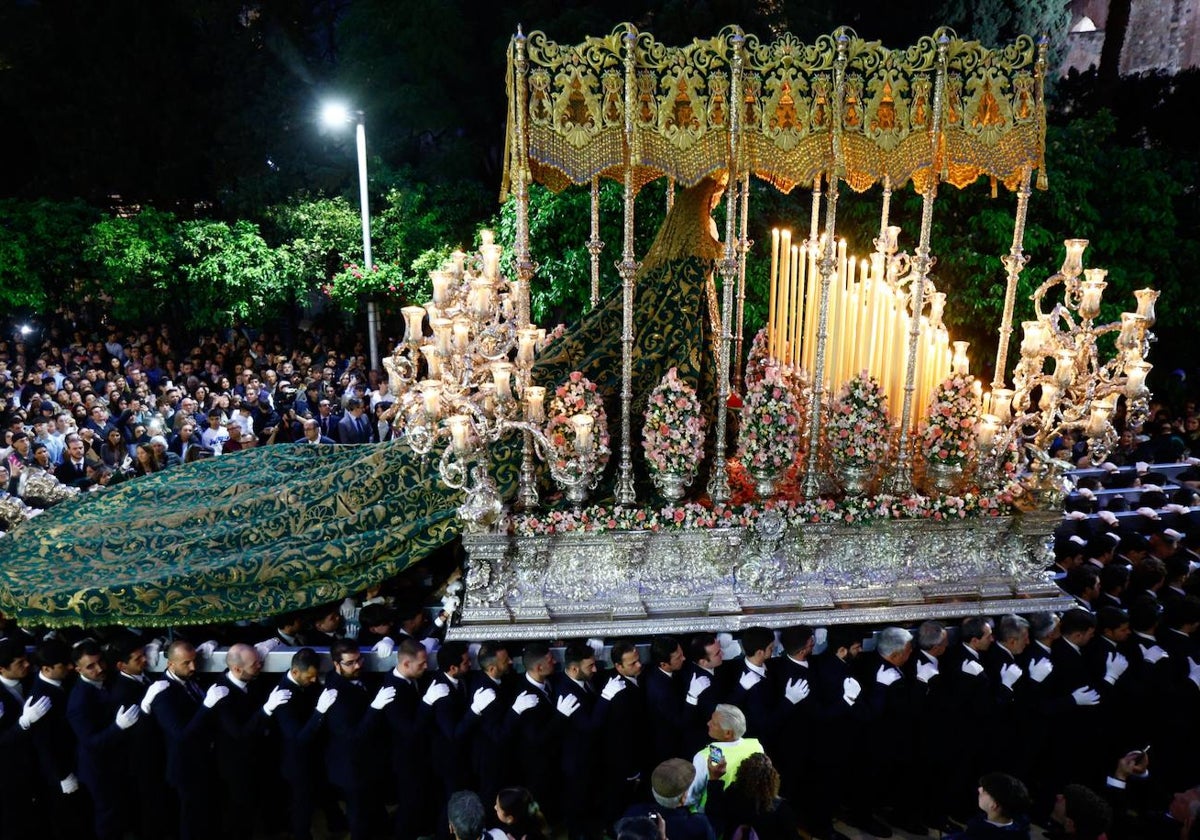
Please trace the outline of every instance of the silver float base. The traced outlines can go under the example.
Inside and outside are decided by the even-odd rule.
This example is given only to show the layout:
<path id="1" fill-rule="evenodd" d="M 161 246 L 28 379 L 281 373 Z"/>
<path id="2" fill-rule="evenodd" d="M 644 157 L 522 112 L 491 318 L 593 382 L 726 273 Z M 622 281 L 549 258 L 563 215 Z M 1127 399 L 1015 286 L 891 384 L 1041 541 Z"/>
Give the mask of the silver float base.
<path id="1" fill-rule="evenodd" d="M 463 610 L 447 638 L 529 640 L 738 630 L 750 626 L 782 627 L 802 622 L 822 626 L 851 623 L 912 623 L 927 619 L 1068 609 L 1073 604 L 1042 570 L 1051 562 L 1050 537 L 1060 514 L 1036 512 L 1005 517 L 945 521 L 905 520 L 853 526 L 808 524 L 788 529 L 781 520 L 764 514 L 753 528 L 662 532 L 616 531 L 538 536 L 466 534 L 466 587 Z"/>

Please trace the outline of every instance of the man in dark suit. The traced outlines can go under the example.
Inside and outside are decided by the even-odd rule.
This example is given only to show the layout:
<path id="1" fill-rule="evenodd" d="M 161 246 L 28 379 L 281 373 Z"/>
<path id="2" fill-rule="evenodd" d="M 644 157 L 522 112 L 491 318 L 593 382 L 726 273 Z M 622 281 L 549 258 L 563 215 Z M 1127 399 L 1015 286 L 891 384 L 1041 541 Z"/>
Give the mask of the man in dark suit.
<path id="1" fill-rule="evenodd" d="M 684 757 L 683 746 L 684 728 L 687 722 L 686 705 L 686 688 L 681 681 L 681 673 L 685 660 L 682 647 L 674 636 L 663 635 L 654 637 L 650 646 L 651 668 L 644 673 L 648 723 L 652 731 L 652 741 L 649 759 L 651 766 L 656 767 L 666 759 Z"/>
<path id="2" fill-rule="evenodd" d="M 522 663 L 525 671 L 520 691 L 513 702 L 510 713 L 513 736 L 513 749 L 517 753 L 520 782 L 530 790 L 549 820 L 554 821 L 561 815 L 559 805 L 561 754 L 562 716 L 556 712 L 562 699 L 567 707 L 570 703 L 555 695 L 550 680 L 555 671 L 556 664 L 548 646 L 541 642 L 529 642 L 522 651 Z"/>
<path id="3" fill-rule="evenodd" d="M 78 434 L 73 433 L 66 436 L 63 461 L 55 471 L 55 477 L 62 483 L 69 486 L 84 488 L 91 486 L 94 482 L 88 477 L 88 464 L 85 455 L 85 446 Z"/>
<path id="4" fill-rule="evenodd" d="M 279 767 L 281 776 L 287 785 L 287 802 L 288 823 L 294 840 L 311 840 L 312 817 L 318 804 L 326 805 L 327 821 L 337 823 L 336 802 L 331 802 L 325 789 L 321 758 L 324 741 L 326 714 L 337 699 L 337 688 L 321 689 L 319 678 L 320 656 L 310 648 L 302 648 L 293 655 L 289 669 L 279 682 L 278 686 L 291 692 L 290 700 L 276 709 L 273 716 L 280 735 Z"/>
<path id="5" fill-rule="evenodd" d="M 813 690 L 814 678 L 809 660 L 815 645 L 814 629 L 806 625 L 798 625 L 781 630 L 780 641 L 785 655 L 768 660 L 772 683 L 776 690 L 774 721 L 771 734 L 777 758 L 776 762 L 784 788 L 784 795 L 797 806 L 808 823 L 812 822 L 810 815 L 821 808 L 812 802 L 813 781 L 823 763 L 815 759 L 813 738 L 819 722 L 818 700 Z M 820 826 L 808 825 L 810 831 L 817 837 L 826 837 L 833 827 L 823 822 Z"/>
<path id="6" fill-rule="evenodd" d="M 124 763 L 123 776 L 133 784 L 129 789 L 137 793 L 130 797 L 127 790 L 120 800 L 124 825 L 141 840 L 150 840 L 162 834 L 168 815 L 168 793 L 165 781 L 165 748 L 162 733 L 149 715 L 143 713 L 130 729 L 129 744 L 122 745 L 121 754 Z M 140 637 L 130 633 L 117 640 L 113 646 L 115 672 L 109 682 L 110 706 L 117 709 L 131 705 L 141 705 L 151 681 L 146 673 L 147 659 L 144 643 Z"/>
<path id="7" fill-rule="evenodd" d="M 198 840 L 214 836 L 211 813 L 214 775 L 212 749 L 214 721 L 213 708 L 225 698 L 229 691 L 228 686 L 212 685 L 205 691 L 196 680 L 196 649 L 187 641 L 175 640 L 166 649 L 167 666 L 164 679 L 151 683 L 141 704 L 142 713 L 151 713 L 163 734 L 166 748 L 166 780 L 176 793 L 179 807 L 180 840 Z"/>
<path id="8" fill-rule="evenodd" d="M 351 840 L 367 840 L 384 825 L 382 789 L 386 758 L 377 741 L 385 723 L 382 712 L 394 699 L 396 692 L 394 686 L 386 685 L 372 696 L 360 678 L 364 658 L 354 641 L 338 640 L 329 648 L 334 670 L 326 677 L 326 687 L 338 690 L 337 699 L 327 714 L 328 739 L 326 749 L 326 766 L 329 780 L 340 792 L 345 800 Z"/>
<path id="9" fill-rule="evenodd" d="M 51 707 L 45 718 L 31 732 L 40 775 L 39 786 L 43 804 L 56 810 L 52 836 L 75 837 L 86 822 L 83 817 L 87 807 L 87 794 L 80 794 L 80 786 L 76 771 L 76 740 L 67 718 L 68 696 L 68 679 L 74 670 L 70 647 L 65 643 L 53 637 L 39 644 L 35 652 L 38 671 L 31 687 L 30 696 L 36 699 L 44 697 L 51 699 Z"/>
<path id="10" fill-rule="evenodd" d="M 254 832 L 264 778 L 270 778 L 269 768 L 275 763 L 268 740 L 270 718 L 278 708 L 290 701 L 291 691 L 283 686 L 275 686 L 265 701 L 255 689 L 257 678 L 262 668 L 262 659 L 257 650 L 249 644 L 239 643 L 230 646 L 226 654 L 226 671 L 216 682 L 228 689 L 227 697 L 216 710 L 215 755 L 218 775 L 222 782 L 225 811 L 224 837 L 249 838 Z"/>
<path id="11" fill-rule="evenodd" d="M 597 791 L 596 765 L 600 754 L 600 736 L 611 697 L 626 686 L 621 679 L 614 677 L 602 692 L 593 684 L 596 674 L 595 650 L 587 644 L 574 643 L 565 648 L 563 670 L 554 674 L 551 679 L 553 691 L 562 702 L 556 705 L 556 710 L 564 717 L 561 755 L 562 801 L 568 840 L 582 840 L 599 837 L 602 826 L 593 806 Z"/>
<path id="12" fill-rule="evenodd" d="M 371 439 L 370 422 L 364 412 L 362 402 L 356 397 L 351 397 L 346 403 L 346 410 L 338 425 L 338 442 L 345 444 L 360 444 L 369 443 Z"/>
<path id="13" fill-rule="evenodd" d="M 605 825 L 612 825 L 640 795 L 641 784 L 646 772 L 648 735 L 646 731 L 646 703 L 644 687 L 640 683 L 642 664 L 637 647 L 629 640 L 621 640 L 612 646 L 610 654 L 613 668 L 606 676 L 606 683 L 616 676 L 626 686 L 611 698 L 603 729 L 600 770 L 601 776 L 596 787 L 600 791 Z"/>
<path id="14" fill-rule="evenodd" d="M 340 442 L 338 436 L 338 431 L 340 416 L 333 413 L 331 403 L 328 398 L 322 398 L 319 402 L 315 417 L 322 435 L 336 442 Z"/>
<path id="15" fill-rule="evenodd" d="M 1096 621 L 1095 615 L 1083 609 L 1072 609 L 1064 613 L 1060 622 L 1060 638 L 1052 645 L 1050 689 L 1055 705 L 1051 720 L 1055 735 L 1053 767 L 1057 777 L 1056 790 L 1069 783 L 1096 784 L 1096 777 L 1104 772 L 1100 767 L 1096 734 L 1101 723 L 1099 706 L 1102 694 L 1093 683 L 1082 651 L 1095 635 Z"/>
<path id="16" fill-rule="evenodd" d="M 466 642 L 452 641 L 441 646 L 436 653 L 438 670 L 432 674 L 428 690 L 432 692 L 432 724 L 429 733 L 430 765 L 436 780 L 435 793 L 439 805 L 435 822 L 436 833 L 442 838 L 447 837 L 445 803 L 453 792 L 467 787 L 469 776 L 469 763 L 465 736 L 470 727 L 465 721 L 469 706 L 467 679 L 470 671 L 470 660 Z M 435 686 L 444 686 L 445 694 L 440 690 Z"/>
<path id="17" fill-rule="evenodd" d="M 468 745 L 469 765 L 475 789 L 485 801 L 494 802 L 497 792 L 512 780 L 511 753 L 508 747 L 511 733 L 509 712 L 514 698 L 512 659 L 506 646 L 497 642 L 483 642 L 476 655 L 477 670 L 467 674 L 467 690 L 471 700 L 463 721 L 463 737 Z"/>
<path id="18" fill-rule="evenodd" d="M 317 420 L 309 418 L 302 421 L 303 435 L 299 440 L 295 441 L 295 445 L 335 444 L 334 440 L 322 433 L 321 427 Z"/>
<path id="19" fill-rule="evenodd" d="M 692 756 L 708 742 L 707 723 L 717 705 L 725 701 L 725 693 L 717 675 L 723 661 L 723 651 L 720 643 L 714 633 L 698 633 L 689 638 L 687 647 L 688 661 L 683 670 L 683 683 L 688 687 L 685 699 L 685 726 L 682 742 L 683 756 Z"/>
<path id="20" fill-rule="evenodd" d="M 385 715 L 391 734 L 391 756 L 399 807 L 396 813 L 395 837 L 404 839 L 430 835 L 434 829 L 434 810 L 431 806 L 433 790 L 426 765 L 430 754 L 430 726 L 433 716 L 432 707 L 450 694 L 448 683 L 430 683 L 426 676 L 428 656 L 424 647 L 413 639 L 403 639 L 396 648 L 397 664 L 384 678 L 384 686 L 395 690 L 394 702 L 388 706 Z"/>
<path id="21" fill-rule="evenodd" d="M 729 702 L 743 711 L 747 721 L 747 736 L 770 741 L 777 689 L 765 665 L 774 653 L 775 637 L 773 630 L 763 627 L 750 627 L 741 632 L 740 641 L 743 651 L 741 663 L 731 660 L 726 664 L 737 669 L 737 675 L 731 689 Z"/>
<path id="22" fill-rule="evenodd" d="M 958 645 L 951 645 L 939 664 L 939 671 L 949 684 L 951 704 L 948 724 L 954 732 L 965 733 L 952 756 L 950 782 L 957 787 L 949 795 L 950 816 L 960 822 L 965 822 L 974 813 L 977 798 L 976 781 L 983 771 L 988 748 L 977 732 L 978 724 L 992 707 L 996 689 L 985 669 L 982 658 L 994 642 L 992 621 L 980 615 L 966 618 L 960 626 Z"/>
<path id="23" fill-rule="evenodd" d="M 106 667 L 100 647 L 93 640 L 85 640 L 75 646 L 72 652 L 79 680 L 71 692 L 68 703 L 67 716 L 77 741 L 77 774 L 80 784 L 91 794 L 96 840 L 120 840 L 124 833 L 124 815 L 120 802 L 127 792 L 128 747 L 131 740 L 130 730 L 138 721 L 140 710 L 137 702 L 118 707 L 114 715 L 111 696 L 105 683 Z"/>
<path id="24" fill-rule="evenodd" d="M 0 756 L 0 791 L 0 840 L 22 840 L 36 835 L 35 819 L 38 815 L 33 807 L 36 762 L 30 730 L 36 727 L 50 709 L 51 700 L 45 696 L 36 700 L 28 695 L 28 677 L 30 665 L 23 645 L 15 639 L 5 639 L 0 642 Z"/>

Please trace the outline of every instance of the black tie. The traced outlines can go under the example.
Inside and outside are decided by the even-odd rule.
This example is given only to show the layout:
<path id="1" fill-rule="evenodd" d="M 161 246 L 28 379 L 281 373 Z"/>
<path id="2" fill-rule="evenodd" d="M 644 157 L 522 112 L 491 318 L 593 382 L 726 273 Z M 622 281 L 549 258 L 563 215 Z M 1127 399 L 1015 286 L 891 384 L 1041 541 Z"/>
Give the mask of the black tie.
<path id="1" fill-rule="evenodd" d="M 193 680 L 186 680 L 185 686 L 190 696 L 197 702 L 202 702 L 204 695 L 199 685 Z"/>

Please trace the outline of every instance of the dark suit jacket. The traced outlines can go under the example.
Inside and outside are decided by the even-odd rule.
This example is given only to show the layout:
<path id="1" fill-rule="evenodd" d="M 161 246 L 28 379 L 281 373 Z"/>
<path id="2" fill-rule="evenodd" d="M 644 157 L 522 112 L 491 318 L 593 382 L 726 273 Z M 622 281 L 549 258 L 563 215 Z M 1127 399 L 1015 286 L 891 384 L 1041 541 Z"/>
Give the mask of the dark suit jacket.
<path id="1" fill-rule="evenodd" d="M 23 704 L 4 687 L 0 685 L 0 708 L 4 712 L 0 717 L 0 754 L 4 755 L 0 763 L 0 785 L 7 791 L 19 790 L 23 791 L 28 789 L 36 761 L 30 733 L 20 727 L 18 721 L 23 711 Z M 21 808 L 26 807 L 27 803 L 22 802 Z M 27 685 L 25 697 L 29 697 Z"/>
<path id="2" fill-rule="evenodd" d="M 587 796 L 596 794 L 593 781 L 595 777 L 595 766 L 602 729 L 608 711 L 609 703 L 601 698 L 599 689 L 590 682 L 586 690 L 564 673 L 558 672 L 551 677 L 552 691 L 556 697 L 571 696 L 579 702 L 579 707 L 575 713 L 562 721 L 561 771 L 564 784 L 564 790 L 568 795 L 567 807 L 569 812 L 576 805 L 576 801 L 582 795 L 583 801 L 578 802 L 579 807 L 588 808 Z"/>
<path id="3" fill-rule="evenodd" d="M 34 678 L 29 694 L 31 698 L 50 697 L 52 705 L 47 714 L 30 729 L 43 785 L 54 791 L 59 790 L 59 783 L 76 770 L 76 742 L 67 717 L 68 695 L 64 688 L 55 686 L 38 676 Z"/>
<path id="4" fill-rule="evenodd" d="M 329 780 L 343 790 L 358 790 L 368 786 L 383 773 L 385 754 L 378 742 L 384 721 L 383 716 L 370 706 L 374 695 L 364 686 L 357 686 L 333 671 L 326 678 L 326 687 L 338 689 L 338 698 L 327 714 L 328 738 L 326 752 L 326 764 Z"/>
<path id="5" fill-rule="evenodd" d="M 685 721 L 681 744 L 683 757 L 691 757 L 708 743 L 707 725 L 716 706 L 725 701 L 726 693 L 717 673 L 710 673 L 694 663 L 688 661 L 682 670 L 681 677 L 685 694 L 684 713 Z M 692 677 L 697 675 L 704 676 L 710 680 L 709 686 L 697 698 L 697 703 L 693 705 L 686 702 L 686 693 Z"/>
<path id="6" fill-rule="evenodd" d="M 498 684 L 482 671 L 471 671 L 467 676 L 468 707 L 462 722 L 462 732 L 467 744 L 471 774 L 479 792 L 486 801 L 489 796 L 493 798 L 498 790 L 512 780 L 512 756 L 509 745 L 512 732 L 509 712 L 515 694 L 511 691 L 514 680 L 503 680 Z M 469 709 L 477 691 L 488 688 L 494 690 L 498 697 L 478 716 Z"/>
<path id="7" fill-rule="evenodd" d="M 683 738 L 688 718 L 685 708 L 687 684 L 681 679 L 682 673 L 667 674 L 657 665 L 652 665 L 643 671 L 642 676 L 645 686 L 647 708 L 652 735 L 651 751 L 648 764 L 653 768 L 666 759 L 691 756 L 684 755 Z"/>
<path id="8" fill-rule="evenodd" d="M 168 678 L 169 686 L 156 699 L 152 707 L 152 715 L 163 734 L 166 751 L 166 775 L 168 783 L 179 790 L 206 788 L 212 776 L 213 766 L 212 744 L 215 721 L 211 710 L 204 706 L 201 698 L 195 697 L 180 683 Z"/>
<path id="9" fill-rule="evenodd" d="M 293 692 L 291 699 L 275 711 L 272 717 L 280 735 L 279 765 L 282 777 L 291 784 L 313 786 L 321 777 L 321 758 L 324 739 L 326 715 L 316 711 L 316 702 L 322 690 L 318 683 L 302 689 L 285 673 L 277 685 Z"/>
<path id="10" fill-rule="evenodd" d="M 465 738 L 470 726 L 463 723 L 469 706 L 465 674 L 459 677 L 456 687 L 444 673 L 434 672 L 431 682 L 446 685 L 450 693 L 436 702 L 428 714 L 432 717 L 429 733 L 430 765 L 448 791 L 452 792 L 464 788 L 468 775 L 468 760 Z"/>
<path id="11" fill-rule="evenodd" d="M 127 748 L 131 739 L 131 730 L 122 730 L 115 724 L 115 712 L 107 689 L 102 689 L 80 679 L 70 694 L 67 713 L 69 722 L 77 740 L 77 779 L 92 792 L 93 796 L 102 797 L 115 793 L 127 764 Z"/>
<path id="12" fill-rule="evenodd" d="M 64 453 L 63 463 L 54 470 L 55 477 L 62 483 L 69 486 L 86 487 L 94 483 L 87 475 L 87 460 L 77 469 L 68 456 Z"/>
<path id="13" fill-rule="evenodd" d="M 627 678 L 621 677 L 626 683 L 626 688 L 615 695 L 610 702 L 603 728 L 602 745 L 602 773 L 601 786 L 620 786 L 627 780 L 648 771 L 648 741 L 644 673 L 637 685 Z M 604 686 L 612 676 L 618 676 L 615 671 L 608 671 L 597 683 Z"/>
<path id="14" fill-rule="evenodd" d="M 360 444 L 370 442 L 370 422 L 368 416 L 364 413 L 357 420 L 348 412 L 341 419 L 338 424 L 338 441 L 343 444 Z"/>
<path id="15" fill-rule="evenodd" d="M 268 756 L 268 737 L 270 730 L 270 718 L 262 708 L 264 700 L 256 689 L 255 682 L 248 683 L 246 690 L 239 688 L 226 672 L 216 682 L 230 689 L 228 695 L 216 705 L 215 750 L 218 772 L 233 787 L 247 787 L 261 781 L 268 766 L 274 763 L 273 756 Z"/>

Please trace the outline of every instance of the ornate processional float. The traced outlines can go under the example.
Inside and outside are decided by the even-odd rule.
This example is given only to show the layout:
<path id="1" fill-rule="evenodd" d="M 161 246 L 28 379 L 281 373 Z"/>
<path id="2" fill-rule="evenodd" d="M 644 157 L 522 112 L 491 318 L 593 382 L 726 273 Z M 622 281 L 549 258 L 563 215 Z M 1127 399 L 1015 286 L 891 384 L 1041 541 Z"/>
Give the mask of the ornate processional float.
<path id="1" fill-rule="evenodd" d="M 1053 438 L 1071 428 L 1086 434 L 1093 460 L 1101 460 L 1114 441 L 1113 418 L 1123 397 L 1127 422 L 1137 426 L 1147 410 L 1146 374 L 1155 292 L 1145 289 L 1120 324 L 1096 325 L 1104 270 L 1082 268 L 1083 240 L 1067 240 L 1064 266 L 1034 293 L 1010 389 L 1006 375 L 1031 186 L 1045 187 L 1044 47 L 1027 37 L 996 51 L 941 30 L 905 50 L 887 49 L 844 28 L 807 45 L 788 35 L 767 43 L 734 27 L 683 47 L 669 47 L 627 24 L 608 35 L 570 46 L 518 32 L 510 45 L 507 157 L 503 192 L 516 200 L 512 277 L 501 273 L 502 249 L 486 231 L 478 254 L 457 253 L 433 277 L 433 300 L 406 309 L 407 337 L 384 363 L 405 408 L 397 422 L 412 450 L 434 462 L 444 484 L 461 490 L 467 584 L 454 636 L 520 638 L 736 628 L 750 624 L 873 622 L 1061 608 L 1070 604 L 1043 572 L 1063 495 L 1063 467 L 1046 454 Z M 1012 248 L 1003 257 L 1005 300 L 991 387 L 970 378 L 965 343 L 952 341 L 942 316 L 955 302 L 931 280 L 933 209 L 939 185 L 966 187 L 982 176 L 1017 193 Z M 550 335 L 531 321 L 530 294 L 538 279 L 530 249 L 529 188 L 534 181 L 553 189 L 591 189 L 591 312 L 573 330 Z M 752 177 L 786 193 L 803 186 L 812 192 L 807 231 L 776 230 L 761 254 L 747 235 Z M 856 259 L 836 237 L 839 193 L 881 187 L 882 205 L 874 253 Z M 599 179 L 614 179 L 624 187 L 618 294 L 600 297 Z M 641 262 L 633 245 L 638 190 L 657 178 L 669 178 L 667 221 Z M 745 351 L 746 261 L 771 260 L 768 324 Z M 923 199 L 920 227 L 911 256 L 888 218 L 891 192 L 910 183 Z M 723 236 L 708 215 L 723 192 L 726 209 Z M 1103 352 L 1096 339 L 1117 332 L 1115 351 Z M 695 318 L 663 315 L 676 307 Z"/>

